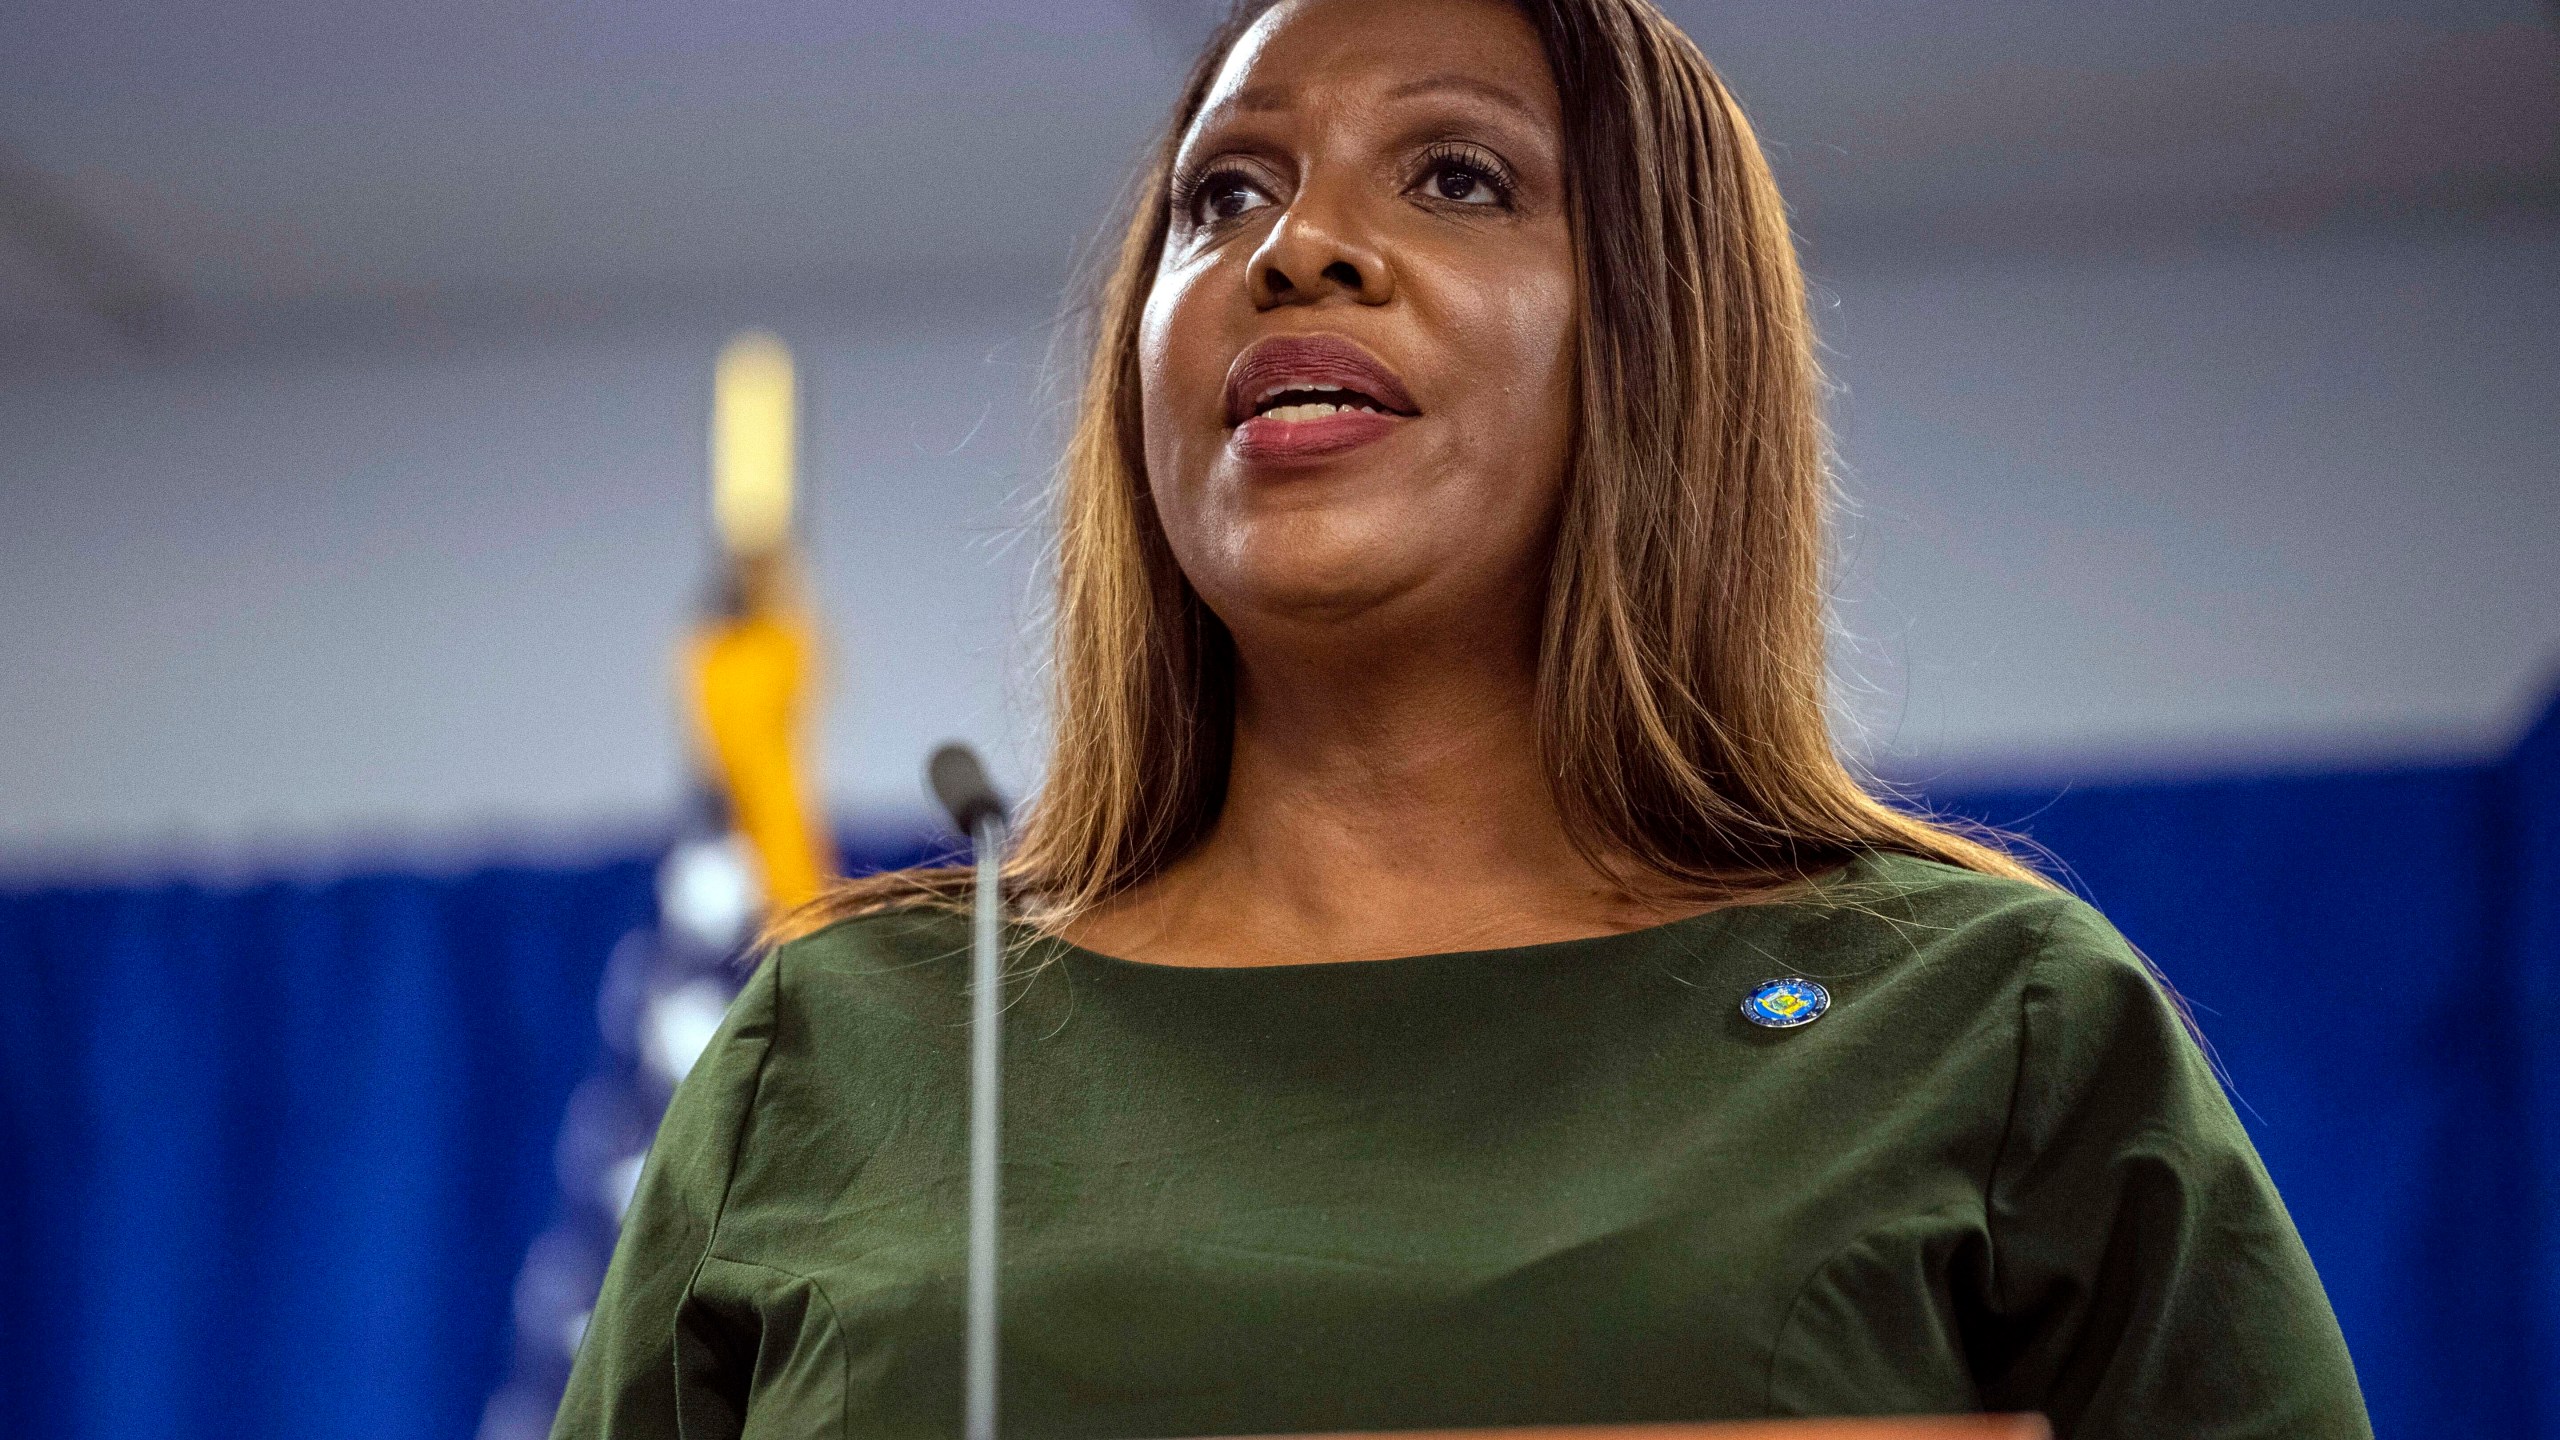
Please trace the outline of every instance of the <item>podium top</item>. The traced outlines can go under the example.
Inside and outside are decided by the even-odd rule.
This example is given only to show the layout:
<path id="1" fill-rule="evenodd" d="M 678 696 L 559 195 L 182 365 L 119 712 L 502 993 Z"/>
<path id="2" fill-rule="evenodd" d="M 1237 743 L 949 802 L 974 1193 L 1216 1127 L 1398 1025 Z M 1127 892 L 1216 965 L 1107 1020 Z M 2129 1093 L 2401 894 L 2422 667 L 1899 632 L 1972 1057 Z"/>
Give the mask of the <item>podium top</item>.
<path id="1" fill-rule="evenodd" d="M 1399 1430 L 1388 1435 L 1290 1435 L 1269 1440 L 2053 1440 L 2053 1429 L 2041 1414 L 1930 1414 L 1926 1417 L 1889 1417 L 1885 1420 L 1743 1420 L 1722 1425 L 1536 1425 L 1489 1430 Z"/>

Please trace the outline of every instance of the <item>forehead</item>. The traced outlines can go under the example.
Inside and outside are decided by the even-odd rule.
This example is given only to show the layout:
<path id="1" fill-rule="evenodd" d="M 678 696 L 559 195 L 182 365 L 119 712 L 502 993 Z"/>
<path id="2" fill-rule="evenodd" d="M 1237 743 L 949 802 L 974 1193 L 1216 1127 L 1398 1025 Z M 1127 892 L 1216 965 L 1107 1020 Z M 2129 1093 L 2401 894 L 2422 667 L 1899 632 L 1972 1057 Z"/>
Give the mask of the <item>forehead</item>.
<path id="1" fill-rule="evenodd" d="M 1192 130 L 1248 113 L 1334 112 L 1344 106 L 1391 104 L 1433 94 L 1462 94 L 1556 124 L 1560 108 L 1542 44 L 1528 19 L 1508 0 L 1284 0 L 1260 17 L 1231 48 L 1204 98 Z"/>

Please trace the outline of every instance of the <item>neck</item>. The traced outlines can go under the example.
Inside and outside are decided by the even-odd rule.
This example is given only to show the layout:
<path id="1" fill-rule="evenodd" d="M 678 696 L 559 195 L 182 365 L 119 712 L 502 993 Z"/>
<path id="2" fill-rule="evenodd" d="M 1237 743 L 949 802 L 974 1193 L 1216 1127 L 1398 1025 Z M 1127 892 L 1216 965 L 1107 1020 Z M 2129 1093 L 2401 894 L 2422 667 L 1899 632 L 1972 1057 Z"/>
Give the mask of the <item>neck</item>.
<path id="1" fill-rule="evenodd" d="M 1372 645 L 1240 646 L 1235 729 L 1225 802 L 1212 834 L 1164 875 L 1072 929 L 1081 942 L 1130 958 L 1192 964 L 1260 964 L 1357 959 L 1514 945 L 1608 933 L 1669 918 L 1634 905 L 1574 848 L 1544 773 L 1536 727 L 1534 642 L 1442 636 L 1386 655 Z"/>

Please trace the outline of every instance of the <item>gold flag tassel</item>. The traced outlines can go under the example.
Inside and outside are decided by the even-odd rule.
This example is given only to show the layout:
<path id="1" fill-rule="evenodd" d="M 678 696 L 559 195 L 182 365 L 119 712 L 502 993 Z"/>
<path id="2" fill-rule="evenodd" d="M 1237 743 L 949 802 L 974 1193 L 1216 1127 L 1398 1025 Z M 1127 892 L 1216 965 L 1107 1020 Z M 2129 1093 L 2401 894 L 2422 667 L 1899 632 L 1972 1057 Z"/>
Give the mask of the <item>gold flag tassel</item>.
<path id="1" fill-rule="evenodd" d="M 791 352 L 774 336 L 750 332 L 724 347 L 716 369 L 712 438 L 713 514 L 723 553 L 722 600 L 689 638 L 685 650 L 695 745 L 728 805 L 730 821 L 754 855 L 769 913 L 781 913 L 816 896 L 837 867 L 832 844 L 810 801 L 812 770 L 807 735 L 817 702 L 817 640 L 802 586 L 794 523 L 798 403 Z"/>

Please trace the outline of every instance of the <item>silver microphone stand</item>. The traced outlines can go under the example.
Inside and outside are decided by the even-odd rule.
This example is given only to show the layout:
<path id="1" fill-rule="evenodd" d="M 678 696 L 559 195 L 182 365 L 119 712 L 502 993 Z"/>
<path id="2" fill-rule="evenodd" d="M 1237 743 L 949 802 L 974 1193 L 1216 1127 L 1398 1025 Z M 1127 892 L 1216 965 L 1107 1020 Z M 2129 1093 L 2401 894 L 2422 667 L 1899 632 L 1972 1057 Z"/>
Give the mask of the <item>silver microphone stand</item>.
<path id="1" fill-rule="evenodd" d="M 1004 808 L 974 752 L 954 742 L 937 749 L 927 768 L 931 787 L 961 832 L 971 837 L 975 861 L 971 994 L 969 1202 L 965 1291 L 964 1440 L 996 1440 L 998 1222 L 1000 1214 L 1002 859 L 1008 831 Z"/>

